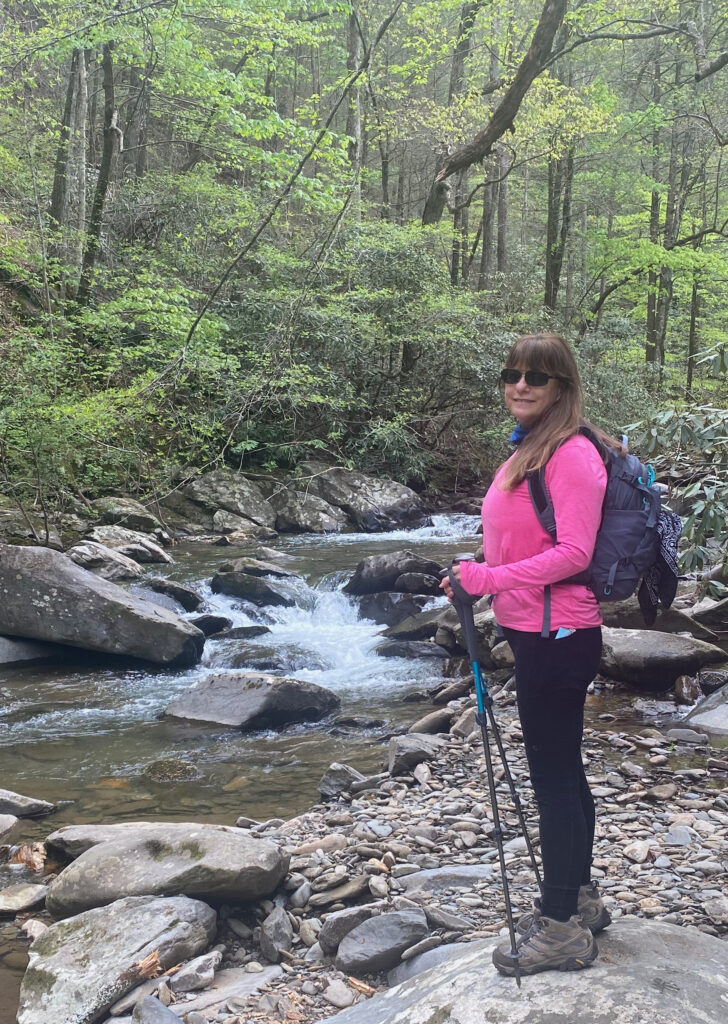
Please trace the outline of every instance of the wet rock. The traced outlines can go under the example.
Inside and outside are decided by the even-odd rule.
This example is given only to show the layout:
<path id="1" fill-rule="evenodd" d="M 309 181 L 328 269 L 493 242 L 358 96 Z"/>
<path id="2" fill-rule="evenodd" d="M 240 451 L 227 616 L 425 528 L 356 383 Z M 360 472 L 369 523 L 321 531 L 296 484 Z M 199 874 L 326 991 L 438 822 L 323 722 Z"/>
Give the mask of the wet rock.
<path id="1" fill-rule="evenodd" d="M 439 738 L 422 734 L 411 733 L 404 736 L 393 737 L 390 741 L 389 747 L 388 768 L 391 775 L 400 775 L 409 771 L 422 761 L 430 760 L 436 756 L 444 741 Z"/>
<path id="2" fill-rule="evenodd" d="M 709 607 L 696 611 L 693 617 L 700 623 L 715 632 L 725 632 L 728 628 L 728 599 L 727 597 Z"/>
<path id="3" fill-rule="evenodd" d="M 410 621 L 418 616 L 429 598 L 414 595 L 384 592 L 365 595 L 359 598 L 359 611 L 361 617 L 392 628 L 396 628 L 398 624 Z M 422 635 L 432 635 L 431 631 Z M 388 629 L 384 635 L 389 635 Z M 409 638 L 403 635 L 402 639 Z"/>
<path id="4" fill-rule="evenodd" d="M 0 814 L 0 839 L 11 832 L 14 827 L 18 824 L 19 820 L 17 817 L 7 814 Z"/>
<path id="5" fill-rule="evenodd" d="M 274 529 L 276 514 L 271 505 L 265 498 L 260 488 L 252 481 L 232 470 L 221 468 L 202 474 L 184 487 L 183 494 L 194 502 L 210 510 L 223 510 L 270 529 Z"/>
<path id="6" fill-rule="evenodd" d="M 76 564 L 104 579 L 114 582 L 137 579 L 142 576 L 143 570 L 137 561 L 118 551 L 105 545 L 87 539 L 81 541 L 68 549 L 67 554 Z"/>
<path id="7" fill-rule="evenodd" d="M 364 780 L 365 776 L 355 769 L 348 765 L 335 762 L 330 765 L 318 785 L 317 789 L 322 799 L 326 800 L 338 797 L 343 792 L 347 791 L 353 782 Z"/>
<path id="8" fill-rule="evenodd" d="M 216 971 L 222 959 L 222 950 L 214 950 L 188 962 L 174 975 L 169 979 L 169 987 L 174 994 L 193 991 L 205 988 L 212 983 Z"/>
<path id="9" fill-rule="evenodd" d="M 728 683 L 722 688 L 700 701 L 697 705 L 686 717 L 684 721 L 690 726 L 717 736 L 728 736 Z"/>
<path id="10" fill-rule="evenodd" d="M 395 641 L 389 640 L 379 645 L 376 649 L 376 653 L 382 657 L 412 658 L 447 659 L 450 655 L 448 651 L 434 643 L 423 641 Z"/>
<path id="11" fill-rule="evenodd" d="M 224 616 L 211 613 L 207 613 L 189 619 L 190 623 L 200 630 L 207 638 L 222 633 L 228 633 L 232 624 L 232 620 Z M 267 627 L 260 627 L 263 631 L 267 631 Z"/>
<path id="12" fill-rule="evenodd" d="M 144 996 L 136 1003 L 132 1016 L 132 1021 L 136 1024 L 178 1024 L 179 1018 L 158 999 L 151 996 Z"/>
<path id="13" fill-rule="evenodd" d="M 163 758 L 152 762 L 143 769 L 144 776 L 152 781 L 161 783 L 190 781 L 200 778 L 202 774 L 197 765 L 190 761 L 180 758 Z"/>
<path id="14" fill-rule="evenodd" d="M 91 529 L 84 539 L 92 541 L 115 550 L 137 562 L 146 563 L 171 563 L 173 559 L 159 544 L 144 533 L 119 526 L 99 526 Z"/>
<path id="15" fill-rule="evenodd" d="M 437 563 L 407 549 L 378 555 L 370 556 L 359 562 L 353 575 L 343 588 L 344 592 L 354 595 L 364 595 L 393 589 L 396 579 L 406 573 L 419 573 L 437 576 L 442 567 Z"/>
<path id="16" fill-rule="evenodd" d="M 16 793 L 6 789 L 0 789 L 0 814 L 10 814 L 21 818 L 41 816 L 48 814 L 55 810 L 55 805 L 46 801 Z"/>
<path id="17" fill-rule="evenodd" d="M 435 734 L 447 732 L 449 730 L 454 712 L 450 709 L 439 709 L 426 715 L 419 719 L 410 726 L 408 732 L 412 733 L 429 734 Z"/>
<path id="18" fill-rule="evenodd" d="M 408 910 L 382 914 L 361 923 L 344 936 L 338 947 L 335 963 L 338 969 L 355 975 L 378 973 L 389 969 L 399 962 L 403 952 L 424 938 L 428 930 L 425 914 L 420 910 Z"/>
<path id="19" fill-rule="evenodd" d="M 603 675 L 626 682 L 638 689 L 655 691 L 666 690 L 672 686 L 676 677 L 680 675 L 694 675 L 702 666 L 725 661 L 725 652 L 713 645 L 693 638 L 645 630 L 610 629 L 606 627 L 603 631 L 603 648 L 600 670 Z"/>
<path id="20" fill-rule="evenodd" d="M 102 1016 L 108 1008 L 142 980 L 138 963 L 154 954 L 162 971 L 201 952 L 213 939 L 216 926 L 216 913 L 204 903 L 181 896 L 169 898 L 144 896 L 122 899 L 109 906 L 91 910 L 52 926 L 34 942 L 29 954 L 30 962 L 21 986 L 18 1024 L 55 1024 L 68 1020 L 69 1007 L 73 1012 L 73 1024 L 91 1024 Z"/>
<path id="21" fill-rule="evenodd" d="M 76 565 L 65 555 L 47 548 L 0 546 L 0 632 L 108 653 L 127 655 L 158 663 L 180 666 L 195 664 L 201 655 L 205 639 L 201 632 L 177 616 L 129 594 L 117 585 L 101 579 Z"/>
<path id="22" fill-rule="evenodd" d="M 211 581 L 211 588 L 214 593 L 219 593 L 242 598 L 260 607 L 272 606 L 293 607 L 296 603 L 292 596 L 284 592 L 280 587 L 257 575 L 251 575 L 247 573 L 231 571 L 232 572 L 218 572 Z"/>
<path id="23" fill-rule="evenodd" d="M 164 712 L 166 716 L 230 725 L 245 730 L 279 727 L 295 722 L 317 720 L 340 708 L 340 698 L 332 692 L 313 683 L 261 673 L 241 672 L 214 673 L 201 679 L 170 703 Z"/>
<path id="24" fill-rule="evenodd" d="M 313 461 L 301 463 L 297 468 L 300 478 L 289 478 L 287 482 L 289 486 L 321 498 L 328 503 L 343 510 L 352 521 L 362 530 L 369 531 L 388 529 L 395 525 L 421 522 L 423 518 L 422 504 L 417 494 L 412 490 L 385 477 L 372 477 L 356 470 L 348 470 L 341 467 L 327 467 L 323 464 Z"/>
<path id="25" fill-rule="evenodd" d="M 268 500 L 276 512 L 275 526 L 279 532 L 298 532 L 323 533 L 340 531 L 347 525 L 348 519 L 342 510 L 330 504 L 318 496 L 301 491 L 295 491 L 285 487 L 280 487 L 271 494 Z"/>
<path id="26" fill-rule="evenodd" d="M 409 572 L 401 575 L 395 580 L 393 589 L 397 591 L 439 597 L 444 593 L 440 587 L 440 578 L 436 575 L 413 572 Z"/>
<path id="27" fill-rule="evenodd" d="M 702 697 L 702 690 L 697 680 L 687 675 L 681 675 L 676 680 L 674 686 L 674 690 L 677 703 L 685 705 L 694 705 L 696 701 Z"/>
<path id="28" fill-rule="evenodd" d="M 150 577 L 144 579 L 144 585 L 155 592 L 168 595 L 181 605 L 187 613 L 199 610 L 204 603 L 203 598 L 192 588 L 172 580 L 162 577 Z"/>
<path id="29" fill-rule="evenodd" d="M 257 625 L 234 627 L 226 632 L 225 639 L 252 639 L 271 632 L 269 626 Z"/>
<path id="30" fill-rule="evenodd" d="M 44 902 L 47 892 L 47 885 L 20 883 L 0 890 L 0 914 L 17 913 L 35 908 Z"/>
<path id="31" fill-rule="evenodd" d="M 249 557 L 244 557 L 228 561 L 219 566 L 219 573 L 235 572 L 257 577 L 270 577 L 282 579 L 300 579 L 299 574 L 286 569 L 277 563 Z"/>
<path id="32" fill-rule="evenodd" d="M 432 609 L 428 611 L 422 611 L 416 614 L 410 615 L 397 623 L 390 626 L 387 630 L 383 631 L 382 635 L 393 640 L 425 640 L 435 637 L 443 613 L 443 609 Z M 363 598 L 362 603 L 372 598 Z"/>
<path id="33" fill-rule="evenodd" d="M 612 603 L 600 603 L 600 609 L 605 627 L 614 628 L 641 629 L 649 628 L 654 631 L 668 633 L 689 633 L 696 638 L 710 642 L 715 642 L 715 633 L 689 615 L 674 606 L 668 609 L 658 608 L 656 621 L 652 627 L 645 627 L 644 620 L 637 596 L 635 595 L 625 600 Z"/>
<path id="34" fill-rule="evenodd" d="M 33 664 L 48 663 L 56 663 L 74 657 L 73 649 L 56 644 L 35 641 L 21 640 L 10 637 L 0 637 L 0 669 L 5 669 Z"/>
<path id="35" fill-rule="evenodd" d="M 162 529 L 162 525 L 158 518 L 136 500 L 126 497 L 118 497 L 109 496 L 96 499 L 90 503 L 97 516 L 97 521 L 102 525 L 119 525 L 132 530 L 151 533 Z"/>
<path id="36" fill-rule="evenodd" d="M 695 729 L 689 728 L 674 728 L 668 730 L 665 735 L 667 739 L 678 742 L 692 744 L 701 744 L 707 742 L 708 737 L 704 732 L 700 732 Z"/>
<path id="37" fill-rule="evenodd" d="M 123 897 L 162 894 L 174 892 L 218 902 L 243 903 L 261 898 L 274 890 L 286 873 L 288 861 L 271 842 L 254 838 L 244 830 L 221 831 L 201 825 L 191 829 L 186 825 L 160 823 L 155 832 L 149 830 L 92 847 L 65 868 L 50 885 L 46 905 L 53 918 L 66 917 L 92 907 L 103 906 Z"/>
<path id="38" fill-rule="evenodd" d="M 720 689 L 724 686 L 728 685 L 728 667 L 709 670 L 701 670 L 698 674 L 698 681 L 704 695 L 708 696 Z"/>
<path id="39" fill-rule="evenodd" d="M 281 907 L 276 907 L 266 918 L 261 926 L 260 941 L 261 952 L 270 962 L 277 963 L 281 957 L 281 951 L 290 951 L 293 938 L 293 930 L 287 912 Z"/>
<path id="40" fill-rule="evenodd" d="M 159 822 L 123 822 L 121 823 L 100 825 L 86 824 L 65 826 L 49 835 L 46 841 L 47 845 L 69 858 L 74 858 L 95 846 L 122 838 L 150 836 L 156 838 L 165 825 Z M 189 834 L 203 827 L 208 831 L 230 832 L 236 834 L 240 831 L 232 826 L 211 824 L 200 825 L 194 822 L 170 823 L 171 827 L 185 828 Z"/>
<path id="41" fill-rule="evenodd" d="M 254 539 L 268 539 L 276 536 L 276 531 L 269 527 L 261 525 L 251 520 L 230 512 L 222 510 L 217 510 L 212 517 L 212 530 L 222 534 L 226 543 L 235 544 L 242 544 Z"/>

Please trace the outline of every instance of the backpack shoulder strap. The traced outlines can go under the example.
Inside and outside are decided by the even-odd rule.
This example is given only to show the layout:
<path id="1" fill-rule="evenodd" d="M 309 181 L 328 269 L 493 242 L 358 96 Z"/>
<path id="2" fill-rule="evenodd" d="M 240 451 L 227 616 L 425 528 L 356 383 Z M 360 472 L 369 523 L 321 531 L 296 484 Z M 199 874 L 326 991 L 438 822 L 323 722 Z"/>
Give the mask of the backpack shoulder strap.
<path id="1" fill-rule="evenodd" d="M 538 470 L 530 472 L 527 476 L 529 495 L 534 511 L 541 525 L 551 537 L 556 544 L 556 526 L 554 508 L 545 483 L 545 465 Z"/>

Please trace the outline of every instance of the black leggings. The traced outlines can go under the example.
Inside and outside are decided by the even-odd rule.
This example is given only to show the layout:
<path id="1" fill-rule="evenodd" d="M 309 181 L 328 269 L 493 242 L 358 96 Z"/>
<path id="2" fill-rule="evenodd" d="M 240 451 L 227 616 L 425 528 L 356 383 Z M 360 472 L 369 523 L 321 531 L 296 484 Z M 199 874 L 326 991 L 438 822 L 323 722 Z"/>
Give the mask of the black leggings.
<path id="1" fill-rule="evenodd" d="M 543 638 L 538 634 L 507 629 L 502 630 L 515 656 L 516 694 L 529 769 L 538 809 L 543 876 L 542 913 L 563 922 L 576 913 L 579 887 L 589 882 L 595 822 L 595 809 L 581 760 L 584 703 L 587 689 L 598 671 L 601 653 L 601 628 L 581 628 L 563 639 Z"/>

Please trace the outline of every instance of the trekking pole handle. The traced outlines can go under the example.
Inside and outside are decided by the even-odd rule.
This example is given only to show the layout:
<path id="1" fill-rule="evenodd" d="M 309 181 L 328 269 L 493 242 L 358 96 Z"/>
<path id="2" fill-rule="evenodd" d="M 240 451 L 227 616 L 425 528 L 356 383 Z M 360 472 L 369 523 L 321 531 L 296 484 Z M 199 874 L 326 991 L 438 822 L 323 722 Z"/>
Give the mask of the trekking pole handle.
<path id="1" fill-rule="evenodd" d="M 478 637 L 474 621 L 472 606 L 479 598 L 468 593 L 456 577 L 453 571 L 456 565 L 463 561 L 473 561 L 472 556 L 456 556 L 452 561 L 448 570 L 442 570 L 441 577 L 448 576 L 450 586 L 454 593 L 453 604 L 463 630 L 467 650 L 472 663 L 478 661 L 478 652 L 479 648 Z"/>

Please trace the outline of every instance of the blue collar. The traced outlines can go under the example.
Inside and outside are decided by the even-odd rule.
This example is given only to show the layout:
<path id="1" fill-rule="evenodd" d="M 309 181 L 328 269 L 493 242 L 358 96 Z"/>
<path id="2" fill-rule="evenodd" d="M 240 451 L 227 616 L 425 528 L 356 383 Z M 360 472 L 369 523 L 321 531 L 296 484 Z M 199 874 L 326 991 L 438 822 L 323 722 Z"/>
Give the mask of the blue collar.
<path id="1" fill-rule="evenodd" d="M 517 446 L 521 443 L 529 432 L 529 429 L 523 427 L 519 421 L 513 430 L 509 438 L 510 443 Z"/>

